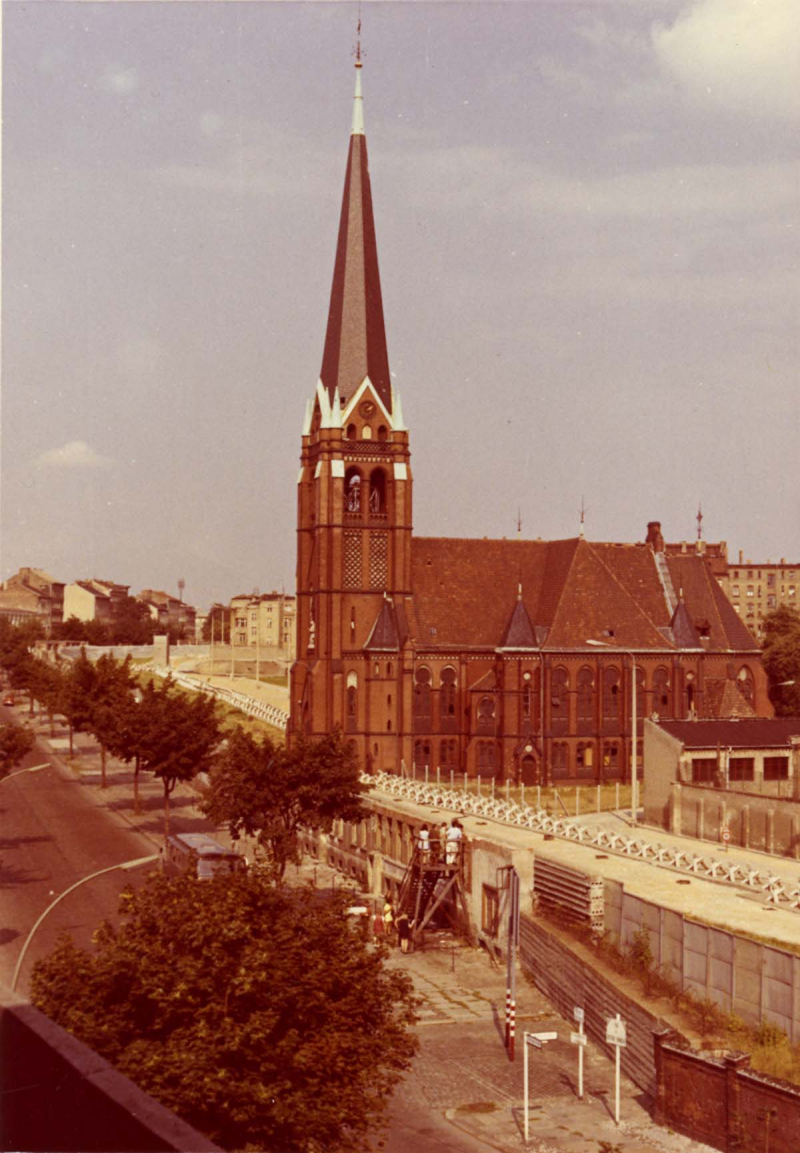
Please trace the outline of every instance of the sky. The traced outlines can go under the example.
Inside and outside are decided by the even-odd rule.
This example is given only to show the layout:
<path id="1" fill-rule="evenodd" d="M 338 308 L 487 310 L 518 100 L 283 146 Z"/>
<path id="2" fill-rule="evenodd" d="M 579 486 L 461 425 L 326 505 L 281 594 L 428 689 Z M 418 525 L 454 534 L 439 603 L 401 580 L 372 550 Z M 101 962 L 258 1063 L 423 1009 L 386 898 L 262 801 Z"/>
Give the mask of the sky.
<path id="1" fill-rule="evenodd" d="M 582 502 L 589 540 L 643 541 L 648 520 L 660 520 L 666 540 L 693 540 L 700 503 L 705 537 L 755 560 L 800 560 L 798 227 L 800 220 L 800 15 L 796 0 L 538 0 L 500 3 L 363 3 L 364 104 L 390 365 L 411 436 L 415 535 L 513 537 L 520 514 L 524 538 L 577 536 Z M 3 7 L 2 340 L 2 519 L 0 578 L 32 564 L 67 582 L 92 576 L 172 592 L 201 607 L 246 591 L 294 590 L 296 483 L 304 409 L 320 370 L 352 109 L 356 4 L 168 0 L 7 0 Z"/>

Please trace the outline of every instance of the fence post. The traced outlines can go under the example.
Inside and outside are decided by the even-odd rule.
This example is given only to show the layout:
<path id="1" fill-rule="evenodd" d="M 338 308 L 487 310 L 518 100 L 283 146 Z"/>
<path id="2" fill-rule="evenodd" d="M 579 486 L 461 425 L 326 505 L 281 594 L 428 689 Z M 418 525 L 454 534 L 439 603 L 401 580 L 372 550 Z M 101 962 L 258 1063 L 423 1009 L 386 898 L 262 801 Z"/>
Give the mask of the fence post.
<path id="1" fill-rule="evenodd" d="M 580 787 L 576 785 L 575 792 L 575 813 L 576 817 L 580 816 Z"/>
<path id="2" fill-rule="evenodd" d="M 440 767 L 441 766 L 437 765 L 436 774 L 437 788 L 441 787 L 440 786 Z"/>
<path id="3" fill-rule="evenodd" d="M 496 777 L 492 776 L 491 781 L 491 799 L 494 800 L 495 794 L 495 778 Z"/>
<path id="4" fill-rule="evenodd" d="M 541 785 L 536 785 L 537 793 L 537 810 L 541 810 Z"/>
<path id="5" fill-rule="evenodd" d="M 525 784 L 523 780 L 521 783 L 521 807 L 525 808 Z"/>
<path id="6" fill-rule="evenodd" d="M 454 771 L 452 768 L 450 771 L 450 790 L 453 791 L 454 789 Z"/>
<path id="7" fill-rule="evenodd" d="M 619 781 L 617 781 L 615 785 L 615 807 L 617 811 L 620 806 L 619 791 Z"/>
<path id="8" fill-rule="evenodd" d="M 477 795 L 479 799 L 481 796 L 481 774 L 478 774 L 477 779 Z"/>
<path id="9" fill-rule="evenodd" d="M 510 805 L 510 779 L 506 779 L 506 803 Z"/>
<path id="10" fill-rule="evenodd" d="M 466 770 L 463 775 L 464 783 L 464 790 L 465 796 L 467 793 L 467 782 L 468 776 Z"/>

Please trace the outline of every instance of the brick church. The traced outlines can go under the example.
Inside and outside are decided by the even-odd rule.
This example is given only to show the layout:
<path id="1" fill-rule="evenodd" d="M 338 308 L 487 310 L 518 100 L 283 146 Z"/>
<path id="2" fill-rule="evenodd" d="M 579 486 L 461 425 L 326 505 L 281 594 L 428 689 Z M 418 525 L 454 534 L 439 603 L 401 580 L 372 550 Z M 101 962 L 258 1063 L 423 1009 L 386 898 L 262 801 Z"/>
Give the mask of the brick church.
<path id="1" fill-rule="evenodd" d="M 594 781 L 630 776 L 632 677 L 635 666 L 639 756 L 643 717 L 772 715 L 757 644 L 730 605 L 701 554 L 667 555 L 658 522 L 650 523 L 645 542 L 632 544 L 590 542 L 582 536 L 558 541 L 422 538 L 413 536 L 410 436 L 389 370 L 358 61 L 352 126 L 320 379 L 306 409 L 298 483 L 297 658 L 292 670 L 290 731 L 319 735 L 341 726 L 366 769 L 398 771 L 412 766 L 529 782 Z"/>

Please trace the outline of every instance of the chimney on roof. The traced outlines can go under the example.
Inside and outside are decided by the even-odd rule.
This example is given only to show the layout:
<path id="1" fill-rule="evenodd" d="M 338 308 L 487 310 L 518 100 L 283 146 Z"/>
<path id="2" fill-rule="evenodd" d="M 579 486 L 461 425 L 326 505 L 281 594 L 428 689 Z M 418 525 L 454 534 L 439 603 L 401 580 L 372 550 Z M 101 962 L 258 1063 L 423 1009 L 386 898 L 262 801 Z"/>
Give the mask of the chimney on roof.
<path id="1" fill-rule="evenodd" d="M 743 565 L 743 552 L 740 548 L 738 555 L 738 561 L 739 565 Z"/>
<path id="2" fill-rule="evenodd" d="M 647 534 L 645 543 L 650 544 L 654 552 L 664 552 L 664 539 L 661 530 L 661 523 L 657 521 L 650 521 L 647 526 Z"/>

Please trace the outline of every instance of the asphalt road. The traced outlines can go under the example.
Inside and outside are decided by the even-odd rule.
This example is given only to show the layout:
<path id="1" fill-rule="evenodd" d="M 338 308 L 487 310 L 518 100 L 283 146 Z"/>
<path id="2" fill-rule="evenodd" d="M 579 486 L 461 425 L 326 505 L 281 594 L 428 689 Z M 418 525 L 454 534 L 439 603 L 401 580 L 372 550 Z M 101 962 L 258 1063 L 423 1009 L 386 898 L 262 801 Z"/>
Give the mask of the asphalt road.
<path id="1" fill-rule="evenodd" d="M 58 895 L 76 882 L 105 867 L 152 854 L 155 846 L 146 837 L 112 818 L 92 801 L 89 791 L 39 741 L 18 767 L 48 763 L 49 768 L 0 780 L 0 981 L 10 988 L 15 965 L 26 938 L 38 917 Z M 51 951 L 60 932 L 68 932 L 79 946 L 88 946 L 93 931 L 103 918 L 116 919 L 119 893 L 128 884 L 140 881 L 147 870 L 143 867 L 133 871 L 115 871 L 88 882 L 67 896 L 38 928 L 26 955 L 17 989 L 25 995 L 33 962 Z M 23 719 L 21 708 L 0 707 L 0 720 Z"/>

